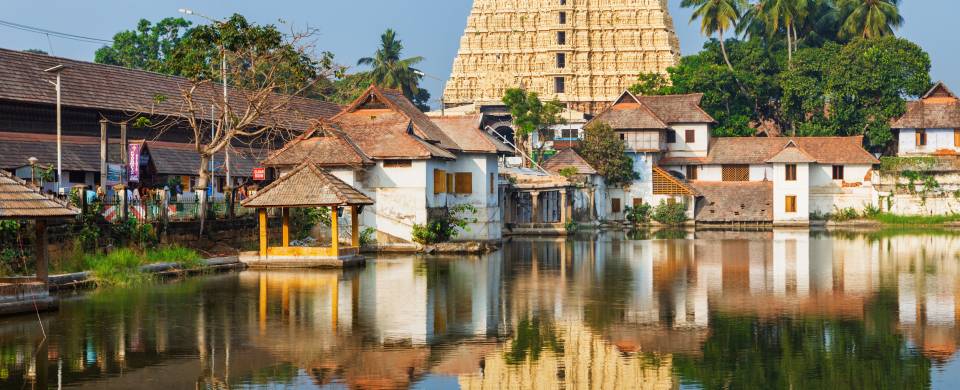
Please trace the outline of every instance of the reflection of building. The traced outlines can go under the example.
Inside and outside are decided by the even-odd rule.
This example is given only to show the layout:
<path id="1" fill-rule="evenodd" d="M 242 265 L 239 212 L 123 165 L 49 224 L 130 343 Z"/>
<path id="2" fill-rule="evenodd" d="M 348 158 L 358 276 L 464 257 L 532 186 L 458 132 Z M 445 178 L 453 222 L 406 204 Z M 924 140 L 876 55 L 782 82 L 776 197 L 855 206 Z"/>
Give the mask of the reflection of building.
<path id="1" fill-rule="evenodd" d="M 617 94 L 636 82 L 638 73 L 666 73 L 666 67 L 674 66 L 680 58 L 679 45 L 665 0 L 594 1 L 514 0 L 475 0 L 443 97 L 444 104 L 450 106 L 470 104 L 499 104 L 507 89 L 521 87 L 537 92 L 547 100 L 557 99 L 576 110 L 594 114 L 615 98 Z"/>

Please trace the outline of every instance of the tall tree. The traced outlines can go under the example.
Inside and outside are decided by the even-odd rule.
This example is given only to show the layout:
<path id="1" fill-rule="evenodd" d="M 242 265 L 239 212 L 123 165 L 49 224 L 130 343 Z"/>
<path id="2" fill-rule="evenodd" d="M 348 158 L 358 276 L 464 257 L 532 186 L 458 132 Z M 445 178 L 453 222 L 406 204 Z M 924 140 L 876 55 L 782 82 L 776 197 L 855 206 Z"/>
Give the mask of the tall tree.
<path id="1" fill-rule="evenodd" d="M 617 187 L 627 185 L 638 176 L 633 169 L 633 160 L 626 155 L 626 145 L 608 124 L 600 122 L 595 122 L 584 128 L 584 139 L 578 146 L 576 151 L 593 166 L 604 179 L 607 185 Z"/>
<path id="2" fill-rule="evenodd" d="M 719 40 L 724 60 L 729 70 L 733 73 L 734 69 L 730 62 L 725 45 L 724 32 L 735 28 L 741 15 L 741 10 L 746 4 L 745 0 L 682 0 L 681 7 L 696 7 L 691 17 L 691 22 L 700 19 L 701 23 L 701 32 L 707 36 L 718 35 Z"/>
<path id="3" fill-rule="evenodd" d="M 401 41 L 397 39 L 395 31 L 388 28 L 381 36 L 381 45 L 373 57 L 365 57 L 358 60 L 358 65 L 366 65 L 372 68 L 369 73 L 374 83 L 382 87 L 400 89 L 408 99 L 414 100 L 422 110 L 426 102 L 420 102 L 423 96 L 418 85 L 423 76 L 414 66 L 425 60 L 419 56 L 401 59 L 402 53 L 404 47 Z M 421 99 L 417 99 L 419 94 Z"/>
<path id="4" fill-rule="evenodd" d="M 792 67 L 793 52 L 797 49 L 795 43 L 797 39 L 796 26 L 804 20 L 808 14 L 808 0 L 765 0 L 764 10 L 769 14 L 768 18 L 770 31 L 771 34 L 775 33 L 781 29 L 781 26 L 785 31 L 787 40 L 788 62 Z"/>
<path id="5" fill-rule="evenodd" d="M 893 29 L 902 25 L 904 20 L 900 13 L 898 8 L 900 0 L 840 0 L 839 5 L 844 17 L 840 32 L 842 36 L 849 39 L 856 37 L 871 38 L 889 35 L 893 35 Z"/>
<path id="6" fill-rule="evenodd" d="M 152 71 L 154 72 L 179 74 L 172 70 L 168 61 L 173 52 L 190 29 L 191 23 L 183 18 L 165 18 L 154 24 L 145 19 L 141 19 L 135 29 L 120 32 L 114 35 L 112 45 L 102 47 L 95 52 L 94 62 Z"/>
<path id="7" fill-rule="evenodd" d="M 560 114 L 564 107 L 558 101 L 542 102 L 535 92 L 527 92 L 523 89 L 515 88 L 507 90 L 502 101 L 507 107 L 511 114 L 515 129 L 515 140 L 517 149 L 534 154 L 533 158 L 538 159 L 542 156 L 542 151 L 550 131 L 550 127 L 564 122 Z M 530 135 L 536 133 L 539 141 L 537 145 L 530 145 Z"/>

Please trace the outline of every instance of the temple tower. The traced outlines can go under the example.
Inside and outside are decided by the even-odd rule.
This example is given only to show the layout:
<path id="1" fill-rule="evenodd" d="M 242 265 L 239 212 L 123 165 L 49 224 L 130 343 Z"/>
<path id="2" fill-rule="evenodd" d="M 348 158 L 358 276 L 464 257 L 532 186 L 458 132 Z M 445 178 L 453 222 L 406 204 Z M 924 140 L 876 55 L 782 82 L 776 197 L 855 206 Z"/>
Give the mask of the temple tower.
<path id="1" fill-rule="evenodd" d="M 539 93 L 543 100 L 558 99 L 572 109 L 595 114 L 618 97 L 623 90 L 635 83 L 640 73 L 666 73 L 666 69 L 677 64 L 680 56 L 679 44 L 667 5 L 667 0 L 475 0 L 444 94 L 444 104 L 449 107 L 466 104 L 499 105 L 506 88 L 522 87 Z"/>

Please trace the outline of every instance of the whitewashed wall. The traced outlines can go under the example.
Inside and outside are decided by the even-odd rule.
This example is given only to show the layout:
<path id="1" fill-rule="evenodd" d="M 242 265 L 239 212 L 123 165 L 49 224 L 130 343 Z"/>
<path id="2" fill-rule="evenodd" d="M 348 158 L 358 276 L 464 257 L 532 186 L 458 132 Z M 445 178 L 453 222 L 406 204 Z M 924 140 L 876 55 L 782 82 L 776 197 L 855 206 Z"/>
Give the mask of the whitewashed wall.
<path id="1" fill-rule="evenodd" d="M 779 163 L 773 165 L 773 195 L 774 223 L 786 223 L 805 222 L 809 221 L 810 208 L 809 195 L 809 164 L 796 164 L 796 180 L 792 181 L 786 181 L 786 164 Z M 797 200 L 796 211 L 791 213 L 786 212 L 786 196 L 796 196 Z"/>
<path id="2" fill-rule="evenodd" d="M 927 137 L 927 144 L 919 147 L 916 143 L 916 129 L 901 129 L 899 132 L 898 151 L 898 155 L 902 156 L 907 155 L 932 154 L 938 150 L 945 149 L 952 150 L 960 152 L 960 148 L 955 144 L 954 133 L 954 129 L 926 129 Z"/>
<path id="3" fill-rule="evenodd" d="M 700 124 L 675 124 L 671 126 L 677 135 L 675 143 L 667 143 L 668 157 L 706 157 L 709 145 L 709 124 Z M 695 142 L 691 143 L 685 142 L 685 136 L 686 130 L 695 130 Z"/>

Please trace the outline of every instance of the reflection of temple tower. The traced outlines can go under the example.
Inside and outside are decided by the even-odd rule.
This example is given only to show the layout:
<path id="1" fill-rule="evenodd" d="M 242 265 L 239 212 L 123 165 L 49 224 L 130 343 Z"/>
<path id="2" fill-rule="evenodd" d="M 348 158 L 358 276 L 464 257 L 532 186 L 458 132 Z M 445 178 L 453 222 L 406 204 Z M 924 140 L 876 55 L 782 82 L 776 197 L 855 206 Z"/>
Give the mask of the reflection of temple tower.
<path id="1" fill-rule="evenodd" d="M 665 0 L 475 0 L 444 95 L 444 103 L 449 106 L 468 104 L 499 104 L 505 89 L 519 87 L 538 92 L 543 97 L 569 103 L 570 108 L 594 114 L 636 81 L 640 73 L 665 73 L 666 68 L 675 65 L 679 59 L 679 44 Z"/>

